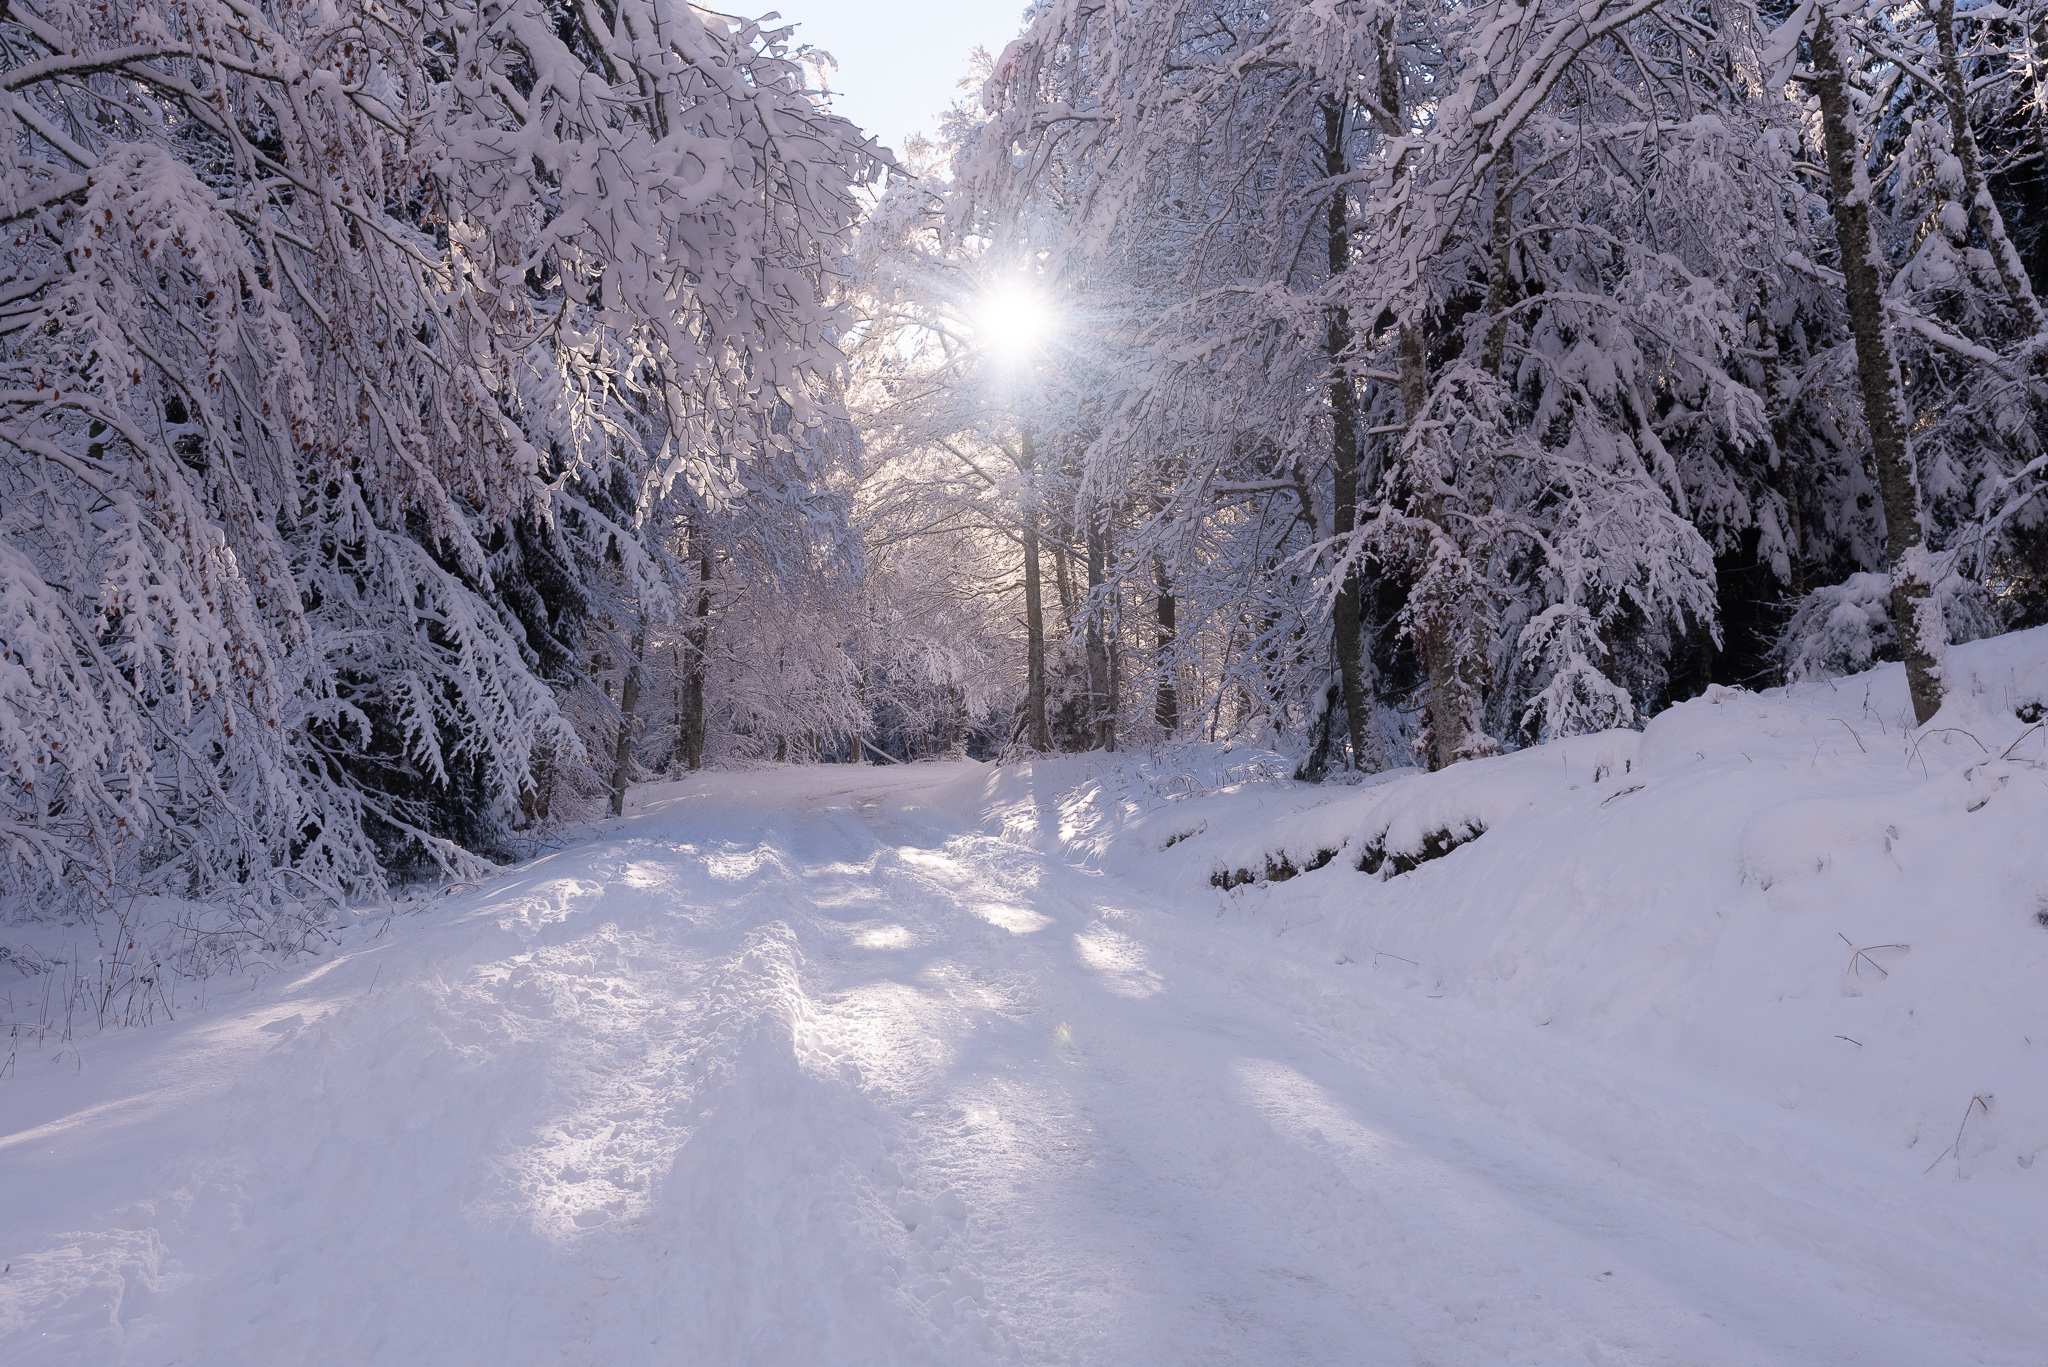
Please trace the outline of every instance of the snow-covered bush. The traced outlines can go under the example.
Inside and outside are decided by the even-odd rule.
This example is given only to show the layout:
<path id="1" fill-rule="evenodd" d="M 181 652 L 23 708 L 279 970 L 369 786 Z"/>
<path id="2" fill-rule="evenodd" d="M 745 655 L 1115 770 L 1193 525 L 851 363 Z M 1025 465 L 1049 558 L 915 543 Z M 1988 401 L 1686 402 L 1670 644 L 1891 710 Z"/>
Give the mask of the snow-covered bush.
<path id="1" fill-rule="evenodd" d="M 1864 671 L 1879 661 L 1899 659 L 1899 645 L 1891 614 L 1891 583 L 1888 575 L 1862 571 L 1837 584 L 1813 590 L 1801 598 L 1774 647 L 1775 659 L 1789 682 L 1831 678 Z M 1951 576 L 1937 581 L 1936 595 L 1951 642 L 1962 643 L 1995 634 L 2000 628 L 1994 604 L 1981 585 Z"/>

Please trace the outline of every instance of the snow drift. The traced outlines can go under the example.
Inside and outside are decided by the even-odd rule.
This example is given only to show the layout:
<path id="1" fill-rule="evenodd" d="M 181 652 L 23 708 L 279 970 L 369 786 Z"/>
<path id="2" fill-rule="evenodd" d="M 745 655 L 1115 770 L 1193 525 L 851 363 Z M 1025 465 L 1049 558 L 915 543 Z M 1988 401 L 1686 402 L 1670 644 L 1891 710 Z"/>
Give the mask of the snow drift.
<path id="1" fill-rule="evenodd" d="M 1365 995 L 1401 987 L 1479 1007 L 1507 1022 L 1570 1036 L 1637 1069 L 1666 1070 L 1825 1121 L 1835 1142 L 1883 1153 L 1901 1173 L 1934 1166 L 2033 1192 L 2035 1159 L 2048 1145 L 2048 743 L 2048 628 L 1957 646 L 1948 653 L 1949 702 L 1927 728 L 1913 729 L 1902 667 L 1757 693 L 1721 687 L 1657 716 L 1644 729 L 1575 737 L 1429 774 L 1404 769 L 1347 790 L 1262 780 L 1277 767 L 1256 754 L 1210 758 L 1212 791 L 1196 780 L 1177 796 L 1143 760 L 1084 759 L 966 779 L 1009 835 L 1195 901 L 1230 887 L 1230 911 L 1265 924 L 1292 952 L 1372 976 Z"/>

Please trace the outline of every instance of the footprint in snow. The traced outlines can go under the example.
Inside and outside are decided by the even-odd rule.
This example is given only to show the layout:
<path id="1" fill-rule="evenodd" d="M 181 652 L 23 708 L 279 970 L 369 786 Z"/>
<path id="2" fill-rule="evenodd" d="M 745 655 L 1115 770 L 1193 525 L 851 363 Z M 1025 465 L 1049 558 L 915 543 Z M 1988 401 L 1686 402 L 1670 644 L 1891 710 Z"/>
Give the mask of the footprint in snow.
<path id="1" fill-rule="evenodd" d="M 915 1229 L 932 1221 L 935 1216 L 953 1221 L 965 1221 L 967 1210 L 964 1200 L 957 1191 L 949 1189 L 936 1196 L 929 1204 L 916 1200 L 905 1201 L 898 1209 L 898 1215 L 908 1229 Z"/>

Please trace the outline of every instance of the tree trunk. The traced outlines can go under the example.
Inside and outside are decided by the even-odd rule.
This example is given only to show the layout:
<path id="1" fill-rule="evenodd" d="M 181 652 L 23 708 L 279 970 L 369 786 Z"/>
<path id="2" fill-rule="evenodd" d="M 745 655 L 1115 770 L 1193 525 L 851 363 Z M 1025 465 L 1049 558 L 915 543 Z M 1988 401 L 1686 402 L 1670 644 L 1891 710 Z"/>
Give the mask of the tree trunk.
<path id="1" fill-rule="evenodd" d="M 1488 325 L 1482 352 L 1482 366 L 1489 375 L 1498 380 L 1503 365 L 1508 324 L 1507 312 L 1513 303 L 1514 289 L 1510 271 L 1512 260 L 1512 155 L 1508 155 L 1505 164 L 1494 170 L 1495 190 L 1492 215 L 1488 290 L 1486 302 Z"/>
<path id="2" fill-rule="evenodd" d="M 1177 731 L 1179 718 L 1177 691 L 1175 680 L 1177 635 L 1177 601 L 1171 589 L 1163 561 L 1154 560 L 1155 598 L 1155 668 L 1158 680 L 1155 702 L 1155 721 L 1170 738 Z"/>
<path id="3" fill-rule="evenodd" d="M 704 707 L 705 679 L 713 567 L 709 548 L 701 548 L 699 554 L 699 588 L 695 609 L 695 620 L 686 632 L 686 659 L 679 710 L 679 746 L 686 769 L 691 772 L 699 771 L 703 764 L 706 735 Z"/>
<path id="4" fill-rule="evenodd" d="M 1052 552 L 1054 563 L 1054 582 L 1060 606 L 1061 621 L 1068 630 L 1078 608 L 1069 554 L 1067 548 L 1071 538 L 1071 528 L 1062 526 L 1055 529 L 1057 534 L 1052 540 Z"/>
<path id="5" fill-rule="evenodd" d="M 1385 767 L 1373 727 L 1376 705 L 1362 638 L 1361 604 L 1363 596 L 1356 556 L 1344 547 L 1345 564 L 1332 607 L 1332 642 L 1344 697 L 1351 762 L 1355 768 L 1372 773 Z M 1326 321 L 1325 349 L 1330 372 L 1327 389 L 1331 413 L 1334 492 L 1332 531 L 1335 538 L 1348 538 L 1357 528 L 1361 456 L 1357 385 L 1345 369 L 1354 338 L 1347 309 L 1340 305 L 1331 310 Z M 1345 190 L 1332 192 L 1325 223 L 1327 262 L 1332 281 L 1341 277 L 1350 265 L 1350 242 Z M 1322 103 L 1325 174 L 1333 179 L 1347 174 L 1344 106 L 1328 97 Z"/>
<path id="6" fill-rule="evenodd" d="M 1417 647 L 1426 669 L 1428 681 L 1427 712 L 1431 736 L 1430 768 L 1441 770 L 1461 759 L 1468 740 L 1469 709 L 1459 674 L 1453 623 L 1437 620 L 1418 632 Z M 1403 322 L 1399 334 L 1400 368 L 1405 424 L 1412 432 L 1427 408 L 1428 383 L 1421 327 Z M 1448 538 L 1445 501 L 1434 493 L 1422 502 L 1421 518 Z"/>
<path id="7" fill-rule="evenodd" d="M 610 812 L 613 817 L 623 816 L 626 793 L 631 776 L 631 749 L 635 716 L 642 685 L 642 657 L 644 645 L 644 632 L 635 630 L 621 688 L 620 717 L 614 755 L 615 760 L 611 783 Z"/>
<path id="8" fill-rule="evenodd" d="M 1089 718 L 1091 738 L 1095 748 L 1114 751 L 1114 714 L 1111 708 L 1111 683 L 1107 643 L 1103 627 L 1103 609 L 1096 595 L 1104 584 L 1105 566 L 1104 535 L 1091 525 L 1085 533 L 1086 567 L 1088 590 L 1084 636 L 1090 695 Z"/>
<path id="9" fill-rule="evenodd" d="M 1967 94 L 1956 45 L 1954 0 L 1938 0 L 1933 16 L 1937 31 L 1940 73 L 1950 116 L 1953 150 L 1963 170 L 1968 214 L 1990 252 L 2010 302 L 2020 311 L 2036 334 L 2048 325 L 2017 252 L 2006 231 L 2003 219 L 1985 184 L 1978 149 L 1968 117 Z"/>
<path id="10" fill-rule="evenodd" d="M 851 763 L 858 765 L 867 763 L 866 752 L 870 748 L 865 736 L 865 726 L 868 719 L 865 702 L 866 686 L 866 671 L 864 663 L 856 669 L 855 684 L 857 716 L 853 734 Z"/>
<path id="11" fill-rule="evenodd" d="M 1299 763 L 1293 774 L 1294 780 L 1321 783 L 1327 772 L 1333 732 L 1333 719 L 1341 698 L 1340 686 L 1333 682 L 1328 687 L 1322 702 L 1322 708 L 1314 725 L 1315 743 Z"/>
<path id="12" fill-rule="evenodd" d="M 1122 674 L 1121 601 L 1117 592 L 1113 590 L 1108 594 L 1103 620 L 1107 651 L 1107 671 L 1108 691 L 1107 704 L 1109 729 L 1106 739 L 1106 748 L 1112 752 L 1116 749 L 1115 720 L 1121 713 L 1121 690 Z"/>
<path id="13" fill-rule="evenodd" d="M 674 710 L 672 747 L 669 766 L 672 773 L 678 763 L 686 765 L 684 738 L 686 726 L 685 695 L 686 661 L 687 657 L 685 647 L 680 641 L 673 646 L 672 699 Z"/>
<path id="14" fill-rule="evenodd" d="M 1027 654 L 1027 680 L 1023 726 L 1027 747 L 1042 754 L 1051 749 L 1046 712 L 1046 670 L 1042 599 L 1039 518 L 1034 489 L 1030 487 L 1036 452 L 1028 429 L 1021 436 L 1022 463 L 1027 483 L 1027 505 L 1022 511 L 1022 526 Z"/>
<path id="15" fill-rule="evenodd" d="M 1825 151 L 1834 200 L 1833 213 L 1857 358 L 1857 370 L 1886 519 L 1892 614 L 1904 658 L 1916 722 L 1925 725 L 1941 704 L 1939 661 L 1945 642 L 1945 628 L 1931 589 L 1929 556 L 1923 541 L 1921 497 L 1900 396 L 1901 382 L 1886 328 L 1881 260 L 1870 223 L 1871 188 L 1859 145 L 1859 124 L 1851 103 L 1834 13 L 1822 7 L 1812 40 L 1814 83 L 1821 109 Z"/>
<path id="16" fill-rule="evenodd" d="M 1428 672 L 1428 717 L 1432 741 L 1431 766 L 1438 768 L 1495 748 L 1477 725 L 1478 662 L 1462 658 L 1467 644 L 1459 641 L 1453 623 L 1440 623 L 1417 632 L 1417 647 Z M 1430 385 L 1420 316 L 1399 320 L 1398 343 L 1404 422 L 1411 432 L 1426 410 Z M 1382 19 L 1378 34 L 1379 130 L 1389 138 L 1405 136 L 1403 81 L 1399 63 L 1394 16 Z M 1449 537 L 1442 498 L 1430 497 L 1420 509 L 1421 517 Z M 1512 200 L 1503 194 L 1496 199 L 1497 219 L 1507 213 Z M 1410 174 L 1405 160 L 1393 170 L 1396 178 Z M 1505 289 L 1505 270 L 1496 270 L 1495 275 Z"/>
<path id="17" fill-rule="evenodd" d="M 1792 465 L 1789 419 L 1791 401 L 1785 385 L 1783 360 L 1778 332 L 1769 316 L 1770 299 L 1767 289 L 1760 284 L 1758 296 L 1759 346 L 1762 351 L 1766 401 L 1771 425 L 1773 445 L 1773 468 L 1776 486 L 1785 507 L 1789 584 L 1794 597 L 1803 597 L 1807 589 L 1804 561 L 1804 526 L 1796 475 Z"/>
<path id="18" fill-rule="evenodd" d="M 2034 136 L 2035 155 L 2048 160 L 2048 7 L 2043 7 L 2037 14 L 2029 31 L 2027 49 L 2027 70 L 2024 88 L 2027 92 L 2030 128 Z"/>

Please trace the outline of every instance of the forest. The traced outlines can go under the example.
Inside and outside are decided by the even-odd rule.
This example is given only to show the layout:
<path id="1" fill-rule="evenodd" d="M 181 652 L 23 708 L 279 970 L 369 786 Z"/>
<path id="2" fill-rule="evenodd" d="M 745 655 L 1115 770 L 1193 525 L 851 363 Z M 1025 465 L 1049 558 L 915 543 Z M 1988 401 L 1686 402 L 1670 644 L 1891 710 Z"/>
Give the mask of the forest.
<path id="1" fill-rule="evenodd" d="M 1036 0 L 996 31 L 951 0 L 806 0 L 807 14 L 735 15 L 677 0 L 0 0 L 0 678 L 0 1367 L 1191 1367 L 2041 1367 L 2048 1321 L 2048 125 L 2048 0 Z M 871 91 L 951 102 L 892 143 Z"/>
<path id="2" fill-rule="evenodd" d="M 2048 4 L 1744 0 L 1036 0 L 1009 46 L 980 60 L 936 138 L 888 148 L 833 111 L 825 59 L 790 26 L 663 0 L 12 0 L 0 10 L 0 96 L 11 119 L 0 278 L 0 901 L 13 915 L 70 917 L 138 897 L 209 901 L 260 928 L 524 857 L 561 820 L 622 810 L 630 785 L 704 769 L 1237 745 L 1274 752 L 1317 783 L 1464 761 L 1642 722 L 1714 685 L 1760 688 L 1905 662 L 1919 723 L 1941 706 L 1947 648 L 2048 621 Z"/>

